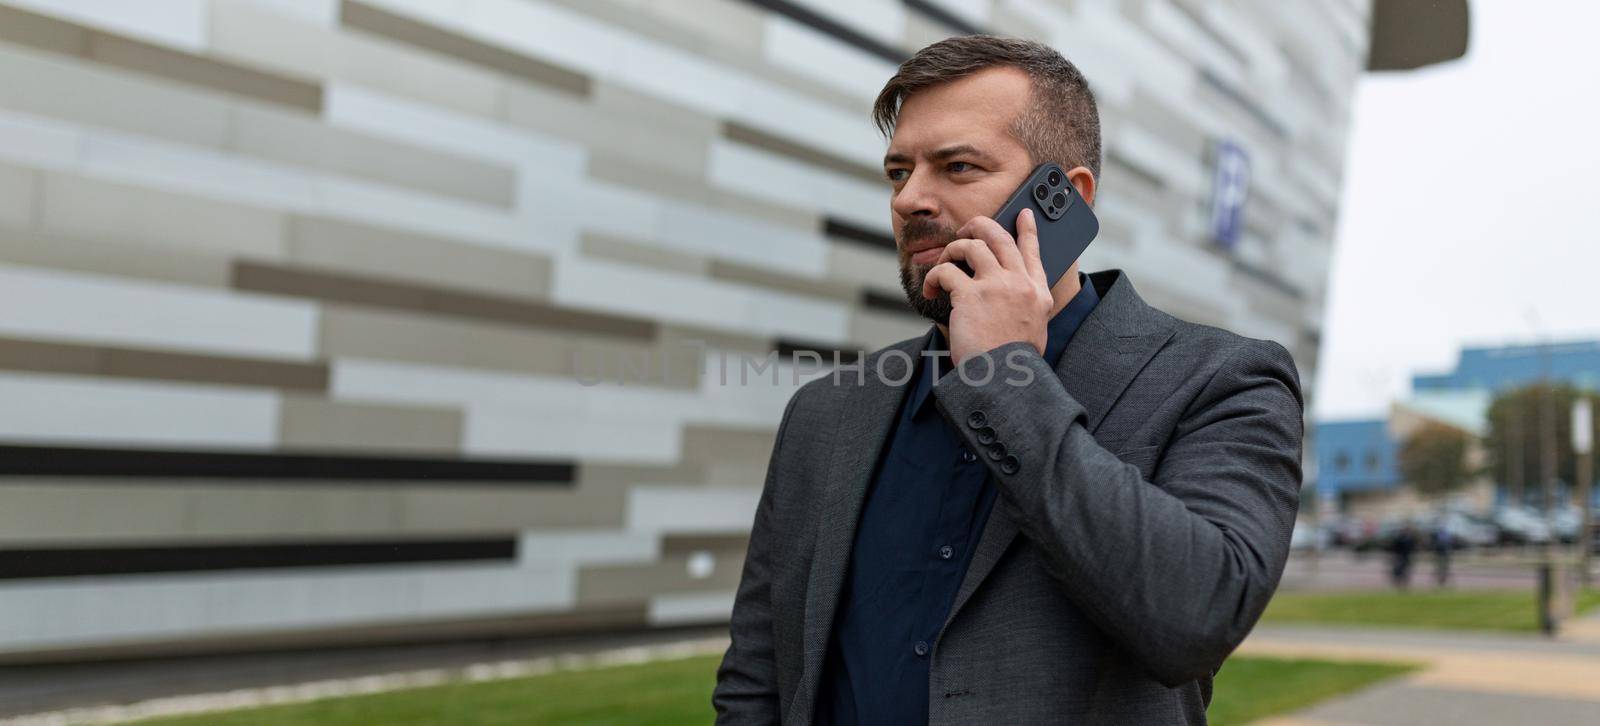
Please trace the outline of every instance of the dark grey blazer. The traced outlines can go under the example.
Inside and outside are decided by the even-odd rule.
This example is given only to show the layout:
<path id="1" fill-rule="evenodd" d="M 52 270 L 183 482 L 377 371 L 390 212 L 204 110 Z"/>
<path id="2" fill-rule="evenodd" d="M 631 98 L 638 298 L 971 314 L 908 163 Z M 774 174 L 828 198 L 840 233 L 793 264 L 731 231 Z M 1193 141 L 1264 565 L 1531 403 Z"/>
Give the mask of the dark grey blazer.
<path id="1" fill-rule="evenodd" d="M 1283 574 L 1300 493 L 1303 401 L 1295 364 L 1282 345 L 1176 319 L 1145 304 L 1120 269 L 1089 275 L 1102 298 L 1068 345 L 1054 371 L 1023 341 L 989 351 L 996 366 L 986 382 L 984 359 L 971 357 L 933 388 L 938 408 L 987 464 L 1000 493 L 931 655 L 928 711 L 933 724 L 1204 724 L 1214 673 L 1255 624 Z M 822 665 L 864 495 L 909 380 L 920 337 L 889 346 L 866 357 L 864 376 L 851 371 L 810 381 L 792 396 L 781 422 L 755 519 L 732 616 L 730 645 L 719 668 L 713 699 L 718 724 L 810 724 Z"/>

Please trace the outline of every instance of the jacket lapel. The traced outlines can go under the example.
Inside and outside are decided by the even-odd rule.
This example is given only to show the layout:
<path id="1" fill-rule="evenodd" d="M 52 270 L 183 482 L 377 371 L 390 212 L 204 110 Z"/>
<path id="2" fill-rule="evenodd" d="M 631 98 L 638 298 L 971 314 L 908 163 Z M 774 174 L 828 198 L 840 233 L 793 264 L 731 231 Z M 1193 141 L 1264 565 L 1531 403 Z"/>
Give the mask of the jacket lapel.
<path id="1" fill-rule="evenodd" d="M 1095 433 L 1109 411 L 1136 375 L 1172 335 L 1175 329 L 1170 318 L 1158 314 L 1139 297 L 1121 270 L 1107 270 L 1089 275 L 1091 282 L 1101 294 L 1101 299 L 1065 348 L 1054 370 L 1062 384 L 1086 409 L 1090 434 Z M 1019 531 L 1019 524 L 1010 514 L 1007 506 L 997 501 L 980 536 L 967 571 L 942 628 L 947 627 L 983 580 L 987 577 Z"/>
<path id="2" fill-rule="evenodd" d="M 814 555 L 806 591 L 803 634 L 804 664 L 802 680 L 786 723 L 809 723 L 814 698 L 865 494 L 881 452 L 891 432 L 904 397 L 911 388 L 913 368 L 928 340 L 928 335 L 903 341 L 864 361 L 861 389 L 845 391 L 834 430 L 833 457 L 822 480 L 823 503 L 817 526 Z M 851 375 L 842 375 L 843 386 L 852 386 L 856 379 Z"/>

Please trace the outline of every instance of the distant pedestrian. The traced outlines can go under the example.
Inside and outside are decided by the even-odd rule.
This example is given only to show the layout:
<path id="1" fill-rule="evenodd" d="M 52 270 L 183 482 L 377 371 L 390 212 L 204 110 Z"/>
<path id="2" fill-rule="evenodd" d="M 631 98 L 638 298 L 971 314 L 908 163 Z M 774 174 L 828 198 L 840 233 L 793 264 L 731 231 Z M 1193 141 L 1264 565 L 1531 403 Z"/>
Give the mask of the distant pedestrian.
<path id="1" fill-rule="evenodd" d="M 1415 528 L 1409 523 L 1405 523 L 1396 534 L 1390 546 L 1393 559 L 1391 574 L 1393 583 L 1398 589 L 1408 589 L 1413 554 L 1417 546 L 1417 538 Z"/>
<path id="2" fill-rule="evenodd" d="M 1448 585 L 1450 574 L 1450 562 L 1454 547 L 1454 537 L 1446 523 L 1441 522 L 1433 533 L 1432 542 L 1435 553 L 1435 567 L 1436 585 L 1441 588 Z"/>

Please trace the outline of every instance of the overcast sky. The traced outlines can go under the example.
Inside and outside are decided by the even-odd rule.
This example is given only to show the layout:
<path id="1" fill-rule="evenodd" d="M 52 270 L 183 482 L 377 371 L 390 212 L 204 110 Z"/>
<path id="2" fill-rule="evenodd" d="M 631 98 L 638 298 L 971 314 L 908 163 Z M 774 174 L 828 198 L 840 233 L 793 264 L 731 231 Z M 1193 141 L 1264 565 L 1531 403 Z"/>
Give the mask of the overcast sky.
<path id="1" fill-rule="evenodd" d="M 1459 61 L 1419 71 L 1365 75 L 1356 95 L 1319 369 L 1314 415 L 1321 420 L 1383 415 L 1390 401 L 1408 394 L 1411 374 L 1449 370 L 1463 345 L 1478 345 L 1600 338 L 1600 101 L 1594 94 L 1600 86 L 1600 2 L 1474 0 L 1469 54 Z"/>

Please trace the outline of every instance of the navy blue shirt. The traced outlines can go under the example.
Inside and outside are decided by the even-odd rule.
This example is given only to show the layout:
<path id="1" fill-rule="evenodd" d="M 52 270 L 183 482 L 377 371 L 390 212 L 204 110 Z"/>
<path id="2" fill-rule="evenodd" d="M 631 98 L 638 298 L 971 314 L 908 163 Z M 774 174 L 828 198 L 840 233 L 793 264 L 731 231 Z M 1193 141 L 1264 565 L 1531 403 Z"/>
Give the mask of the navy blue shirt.
<path id="1" fill-rule="evenodd" d="M 950 370 L 947 343 L 936 325 L 931 327 L 910 393 L 904 399 L 894 431 L 877 464 L 877 475 L 867 491 L 853 545 L 848 573 L 824 663 L 816 711 L 818 725 L 851 726 L 857 724 L 925 724 L 928 718 L 929 658 L 998 493 L 978 452 L 970 451 L 938 410 L 931 391 L 935 380 Z M 1068 341 L 1100 299 L 1091 282 L 1080 272 L 1081 291 L 1049 322 L 1044 360 L 1054 367 Z M 1003 361 L 994 361 L 996 381 L 1008 375 Z"/>

